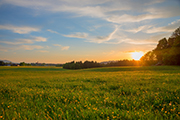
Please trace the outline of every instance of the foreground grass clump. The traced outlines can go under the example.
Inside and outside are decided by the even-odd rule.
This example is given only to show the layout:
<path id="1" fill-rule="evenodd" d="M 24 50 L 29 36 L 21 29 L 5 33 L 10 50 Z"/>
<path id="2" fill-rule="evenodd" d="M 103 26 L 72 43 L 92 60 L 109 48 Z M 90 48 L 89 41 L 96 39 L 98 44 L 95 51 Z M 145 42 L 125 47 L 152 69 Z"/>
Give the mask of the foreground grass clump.
<path id="1" fill-rule="evenodd" d="M 161 66 L 157 67 L 120 67 L 98 68 L 79 70 L 65 70 L 61 68 L 51 67 L 0 67 L 0 118 L 3 119 L 45 119 L 106 119 L 158 119 L 180 119 L 180 67 L 170 66 Z"/>

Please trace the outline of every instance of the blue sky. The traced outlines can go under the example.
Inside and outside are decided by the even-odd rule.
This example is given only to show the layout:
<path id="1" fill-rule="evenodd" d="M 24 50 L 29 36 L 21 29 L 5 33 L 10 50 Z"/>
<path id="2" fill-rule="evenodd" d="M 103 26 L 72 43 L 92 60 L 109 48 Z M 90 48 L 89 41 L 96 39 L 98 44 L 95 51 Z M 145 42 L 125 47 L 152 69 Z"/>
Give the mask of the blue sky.
<path id="1" fill-rule="evenodd" d="M 155 48 L 159 40 L 164 37 L 168 38 L 176 28 L 180 26 L 180 0 L 0 0 L 0 60 L 10 60 L 14 62 L 20 62 L 24 61 L 29 63 L 33 62 L 58 63 L 65 63 L 73 60 L 78 61 L 92 60 L 100 62 L 102 61 L 126 59 L 132 59 L 131 54 L 133 52 L 140 52 L 138 51 L 146 52 Z"/>

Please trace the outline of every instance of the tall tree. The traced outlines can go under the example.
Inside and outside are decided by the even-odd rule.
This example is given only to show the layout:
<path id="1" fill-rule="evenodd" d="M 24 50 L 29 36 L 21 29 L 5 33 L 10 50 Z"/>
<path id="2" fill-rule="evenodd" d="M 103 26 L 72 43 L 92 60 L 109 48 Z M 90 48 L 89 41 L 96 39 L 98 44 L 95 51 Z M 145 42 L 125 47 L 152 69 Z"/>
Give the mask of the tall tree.
<path id="1" fill-rule="evenodd" d="M 159 40 L 159 42 L 157 46 L 154 50 L 155 53 L 157 58 L 158 62 L 162 62 L 163 58 L 164 51 L 167 47 L 168 49 L 168 43 L 166 38 L 162 38 L 164 39 Z"/>

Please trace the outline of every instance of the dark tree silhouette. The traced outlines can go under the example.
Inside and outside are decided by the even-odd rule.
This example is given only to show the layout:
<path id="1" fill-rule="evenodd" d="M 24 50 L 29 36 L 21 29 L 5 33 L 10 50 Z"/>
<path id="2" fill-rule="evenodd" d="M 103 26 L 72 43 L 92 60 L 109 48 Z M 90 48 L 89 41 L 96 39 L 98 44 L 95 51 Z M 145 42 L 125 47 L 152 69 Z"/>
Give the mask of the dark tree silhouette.
<path id="1" fill-rule="evenodd" d="M 159 41 L 156 48 L 153 50 L 145 54 L 141 59 L 142 66 L 143 65 L 151 65 L 156 64 L 160 65 L 158 64 L 171 65 L 180 65 L 180 27 L 178 28 L 174 31 L 172 35 L 168 40 L 165 38 L 164 38 L 160 40 Z M 153 59 L 150 59 L 151 54 L 153 54 Z"/>

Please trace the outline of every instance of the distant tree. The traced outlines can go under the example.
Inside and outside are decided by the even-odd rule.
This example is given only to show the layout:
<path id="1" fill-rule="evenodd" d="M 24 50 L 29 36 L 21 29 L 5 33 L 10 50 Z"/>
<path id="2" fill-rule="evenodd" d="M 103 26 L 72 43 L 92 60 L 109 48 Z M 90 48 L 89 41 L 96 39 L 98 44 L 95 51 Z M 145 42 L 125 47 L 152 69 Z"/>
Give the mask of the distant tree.
<path id="1" fill-rule="evenodd" d="M 89 68 L 100 67 L 102 66 L 98 63 L 93 61 L 86 61 L 83 63 L 82 61 L 76 62 L 72 61 L 72 62 L 65 63 L 63 66 L 64 69 L 82 69 Z"/>
<path id="2" fill-rule="evenodd" d="M 21 66 L 25 66 L 27 64 L 25 62 L 21 62 L 20 65 Z"/>
<path id="3" fill-rule="evenodd" d="M 0 66 L 4 66 L 6 64 L 2 61 L 0 61 Z"/>

